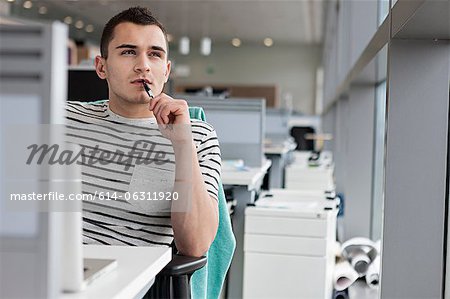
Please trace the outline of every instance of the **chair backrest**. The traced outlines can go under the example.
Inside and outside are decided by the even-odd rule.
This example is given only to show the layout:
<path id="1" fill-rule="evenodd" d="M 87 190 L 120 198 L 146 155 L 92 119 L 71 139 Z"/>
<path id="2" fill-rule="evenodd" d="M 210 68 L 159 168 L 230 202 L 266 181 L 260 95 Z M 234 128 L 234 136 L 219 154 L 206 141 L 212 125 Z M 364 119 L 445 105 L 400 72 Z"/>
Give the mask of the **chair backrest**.
<path id="1" fill-rule="evenodd" d="M 192 277 L 191 282 L 191 286 L 192 298 L 219 298 L 220 293 L 224 283 L 226 275 L 230 266 L 236 245 L 236 241 L 232 230 L 231 221 L 222 184 L 219 182 L 218 200 L 219 216 L 219 224 L 216 236 L 207 254 L 208 259 L 207 266 L 195 272 Z M 206 121 L 205 113 L 201 107 L 190 107 L 189 110 L 191 118 Z"/>
<path id="2" fill-rule="evenodd" d="M 291 136 L 295 139 L 295 141 L 297 144 L 296 150 L 305 151 L 310 151 L 314 150 L 314 144 L 313 140 L 307 140 L 305 137 L 306 134 L 311 133 L 315 133 L 315 132 L 314 128 L 310 127 L 298 127 L 296 126 L 291 128 L 290 132 Z"/>

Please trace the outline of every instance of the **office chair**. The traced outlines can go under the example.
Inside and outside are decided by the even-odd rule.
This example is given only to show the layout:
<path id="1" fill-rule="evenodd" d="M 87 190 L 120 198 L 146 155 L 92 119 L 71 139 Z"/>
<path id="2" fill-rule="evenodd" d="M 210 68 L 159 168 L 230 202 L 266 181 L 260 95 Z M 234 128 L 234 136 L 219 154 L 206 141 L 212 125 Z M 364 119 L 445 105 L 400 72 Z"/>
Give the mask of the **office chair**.
<path id="1" fill-rule="evenodd" d="M 313 140 L 308 140 L 305 138 L 305 134 L 311 133 L 315 133 L 315 132 L 314 128 L 310 127 L 298 127 L 296 126 L 291 128 L 290 133 L 290 134 L 294 139 L 297 144 L 297 146 L 295 150 L 300 151 L 310 151 L 314 150 L 314 144 Z"/>
<path id="2" fill-rule="evenodd" d="M 180 254 L 176 253 L 172 255 L 172 260 L 156 277 L 154 283 L 151 288 L 143 298 L 144 299 L 172 299 L 176 298 L 191 299 L 191 285 L 190 283 L 192 274 L 206 265 L 207 259 L 205 256 L 197 257 L 184 256 Z M 173 252 L 176 252 L 176 248 L 173 244 Z"/>

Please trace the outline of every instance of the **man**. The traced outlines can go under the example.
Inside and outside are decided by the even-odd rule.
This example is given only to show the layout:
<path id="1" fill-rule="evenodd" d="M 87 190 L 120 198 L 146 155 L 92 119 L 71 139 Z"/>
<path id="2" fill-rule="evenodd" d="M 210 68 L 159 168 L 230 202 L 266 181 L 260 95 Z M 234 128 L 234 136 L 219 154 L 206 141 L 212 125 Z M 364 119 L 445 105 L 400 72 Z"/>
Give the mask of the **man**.
<path id="1" fill-rule="evenodd" d="M 162 92 L 171 70 L 171 63 L 168 59 L 168 43 L 165 29 L 151 14 L 150 10 L 135 6 L 114 16 L 105 26 L 101 40 L 101 56 L 96 56 L 95 65 L 98 76 L 108 82 L 110 100 L 99 103 L 68 102 L 68 137 L 83 147 L 83 192 L 95 196 L 96 200 L 83 202 L 83 241 L 92 244 L 169 246 L 174 238 L 178 250 L 184 255 L 201 256 L 206 252 L 214 239 L 218 225 L 218 213 L 217 196 L 221 162 L 217 137 L 213 128 L 205 122 L 190 119 L 187 103 L 182 100 L 175 100 Z M 143 80 L 155 96 L 152 100 L 144 89 Z M 162 192 L 166 198 L 155 200 Z M 150 157 L 143 164 L 143 157 Z M 169 211 L 165 205 L 169 202 Z"/>

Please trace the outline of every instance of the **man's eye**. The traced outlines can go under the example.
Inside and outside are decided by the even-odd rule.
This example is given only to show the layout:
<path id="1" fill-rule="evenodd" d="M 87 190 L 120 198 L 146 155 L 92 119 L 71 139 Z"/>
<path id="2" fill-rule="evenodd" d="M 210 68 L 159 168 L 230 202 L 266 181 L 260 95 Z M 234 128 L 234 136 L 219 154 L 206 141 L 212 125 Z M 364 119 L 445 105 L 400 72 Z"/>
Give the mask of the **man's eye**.
<path id="1" fill-rule="evenodd" d="M 120 54 L 125 55 L 135 55 L 135 51 L 133 50 L 125 50 Z"/>
<path id="2" fill-rule="evenodd" d="M 151 52 L 149 55 L 153 57 L 161 57 L 161 54 L 158 52 Z"/>

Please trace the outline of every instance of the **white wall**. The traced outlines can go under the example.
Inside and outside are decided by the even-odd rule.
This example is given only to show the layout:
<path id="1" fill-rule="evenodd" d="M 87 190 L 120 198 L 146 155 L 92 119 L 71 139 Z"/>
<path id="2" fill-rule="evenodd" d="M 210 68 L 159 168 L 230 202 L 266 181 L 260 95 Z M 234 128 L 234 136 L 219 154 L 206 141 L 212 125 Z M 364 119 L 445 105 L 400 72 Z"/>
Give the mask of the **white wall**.
<path id="1" fill-rule="evenodd" d="M 294 109 L 309 114 L 313 114 L 315 105 L 315 82 L 316 70 L 320 65 L 322 48 L 318 46 L 305 46 L 275 45 L 270 48 L 254 45 L 243 46 L 236 48 L 225 44 L 219 45 L 213 44 L 211 56 L 205 57 L 200 55 L 197 47 L 194 48 L 191 40 L 191 53 L 186 56 L 179 55 L 176 51 L 175 46 L 171 46 L 170 59 L 175 61 L 176 65 L 188 65 L 190 69 L 190 76 L 186 78 L 176 78 L 174 83 L 229 84 L 276 84 L 279 89 L 279 98 L 281 104 L 288 93 L 292 95 Z"/>

